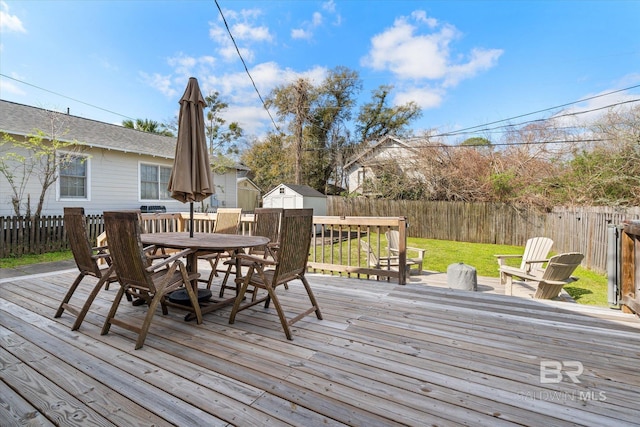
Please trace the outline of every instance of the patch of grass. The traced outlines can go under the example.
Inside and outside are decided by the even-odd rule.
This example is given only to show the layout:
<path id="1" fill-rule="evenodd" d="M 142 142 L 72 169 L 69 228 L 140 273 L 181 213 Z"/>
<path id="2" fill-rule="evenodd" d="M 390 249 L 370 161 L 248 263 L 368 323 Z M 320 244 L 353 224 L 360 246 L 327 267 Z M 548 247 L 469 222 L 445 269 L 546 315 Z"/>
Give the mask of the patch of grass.
<path id="1" fill-rule="evenodd" d="M 60 261 L 73 259 L 72 251 L 58 251 L 56 252 L 51 252 L 43 254 L 33 255 L 25 255 L 18 257 L 0 258 L 0 268 L 12 268 L 25 265 L 40 263 Z"/>
<path id="2" fill-rule="evenodd" d="M 431 271 L 446 272 L 449 265 L 453 263 L 462 262 L 471 266 L 475 267 L 478 275 L 488 277 L 499 277 L 497 261 L 494 254 L 521 254 L 525 251 L 523 247 L 516 246 L 472 243 L 416 238 L 408 238 L 408 245 L 427 249 L 424 264 L 424 268 Z M 573 275 L 580 279 L 564 288 L 578 303 L 590 305 L 607 306 L 607 276 L 581 267 L 578 267 Z M 514 265 L 519 265 L 520 260 L 516 259 Z"/>

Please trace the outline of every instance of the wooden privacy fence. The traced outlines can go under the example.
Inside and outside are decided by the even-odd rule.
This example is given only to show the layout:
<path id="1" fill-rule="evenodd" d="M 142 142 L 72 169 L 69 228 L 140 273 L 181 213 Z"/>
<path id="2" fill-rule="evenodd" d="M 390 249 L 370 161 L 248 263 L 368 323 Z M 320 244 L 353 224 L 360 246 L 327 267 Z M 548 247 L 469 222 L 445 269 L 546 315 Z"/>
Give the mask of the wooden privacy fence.
<path id="1" fill-rule="evenodd" d="M 456 241 L 523 246 L 529 237 L 544 236 L 554 239 L 553 252 L 579 251 L 585 255 L 583 265 L 596 271 L 605 272 L 607 263 L 607 226 L 640 219 L 640 207 L 626 208 L 594 207 L 558 207 L 547 213 L 525 208 L 518 208 L 505 204 L 483 203 L 403 201 L 396 201 L 359 198 L 345 198 L 332 196 L 327 198 L 327 215 L 334 217 L 407 217 L 407 236 Z M 16 256 L 68 249 L 62 216 L 46 216 L 38 219 L 19 217 L 0 217 L 0 257 Z M 187 213 L 159 214 L 142 214 L 145 220 L 149 232 L 183 230 L 188 217 Z M 215 214 L 195 213 L 194 218 L 194 231 L 210 231 Z M 88 215 L 90 239 L 96 239 L 103 230 L 102 215 Z M 244 232 L 248 232 L 253 215 L 243 215 L 242 226 Z"/>
<path id="2" fill-rule="evenodd" d="M 517 208 L 509 204 L 489 203 L 442 202 L 418 201 L 396 201 L 379 199 L 331 197 L 327 197 L 327 214 L 333 216 L 406 216 L 408 225 L 407 234 L 411 237 L 479 243 L 499 244 L 523 246 L 529 237 L 544 236 L 554 239 L 553 251 L 557 253 L 577 251 L 585 255 L 583 266 L 601 272 L 605 272 L 607 263 L 607 229 L 609 225 L 617 225 L 629 220 L 640 219 L 640 207 L 623 208 L 603 207 L 557 207 L 547 213 L 531 208 Z"/>

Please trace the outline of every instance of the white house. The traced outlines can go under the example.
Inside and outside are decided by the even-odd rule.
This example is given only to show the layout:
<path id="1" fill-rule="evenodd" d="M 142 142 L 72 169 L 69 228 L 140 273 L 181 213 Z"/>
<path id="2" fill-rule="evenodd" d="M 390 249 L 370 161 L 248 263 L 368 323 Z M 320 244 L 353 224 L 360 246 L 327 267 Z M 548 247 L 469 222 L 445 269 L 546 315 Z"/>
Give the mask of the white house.
<path id="1" fill-rule="evenodd" d="M 410 143 L 393 136 L 385 136 L 368 147 L 350 159 L 346 164 L 344 168 L 347 179 L 347 191 L 352 194 L 355 193 L 365 195 L 369 194 L 364 184 L 369 180 L 375 180 L 374 166 L 394 161 L 405 171 L 409 173 L 414 173 L 415 169 L 414 164 L 419 155 L 419 151 Z"/>
<path id="2" fill-rule="evenodd" d="M 322 216 L 326 215 L 327 209 L 327 196 L 306 185 L 280 184 L 263 196 L 263 207 L 268 208 L 313 208 L 315 216 Z"/>
<path id="3" fill-rule="evenodd" d="M 173 199 L 168 194 L 167 185 L 173 163 L 176 138 L 157 135 L 106 123 L 16 103 L 0 100 L 0 135 L 6 135 L 18 141 L 26 139 L 42 130 L 49 139 L 53 137 L 60 141 L 71 142 L 79 149 L 74 150 L 72 163 L 60 171 L 55 184 L 47 192 L 42 215 L 62 215 L 64 206 L 83 206 L 87 214 L 101 214 L 104 210 L 119 209 L 138 209 L 142 206 L 165 206 L 167 212 L 188 211 L 188 205 Z M 230 168 L 226 174 L 213 174 L 217 194 L 211 199 L 195 204 L 196 211 L 218 206 L 237 207 L 236 170 Z M 12 187 L 5 176 L 0 173 L 0 216 L 11 216 L 15 213 L 11 205 Z M 33 174 L 25 185 L 23 207 L 26 202 L 26 196 L 30 195 L 32 211 L 35 209 L 42 187 L 38 174 Z M 6 153 L 13 152 L 27 154 L 12 143 L 0 143 L 0 159 L 6 159 Z"/>

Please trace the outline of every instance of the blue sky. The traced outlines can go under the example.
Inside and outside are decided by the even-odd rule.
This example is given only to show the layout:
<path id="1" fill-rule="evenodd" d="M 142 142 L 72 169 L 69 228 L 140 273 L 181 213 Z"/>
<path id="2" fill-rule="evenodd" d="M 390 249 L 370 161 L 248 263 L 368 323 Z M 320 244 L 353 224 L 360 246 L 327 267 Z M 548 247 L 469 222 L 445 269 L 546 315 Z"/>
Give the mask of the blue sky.
<path id="1" fill-rule="evenodd" d="M 328 70 L 340 65 L 359 71 L 364 87 L 358 102 L 370 101 L 371 91 L 384 84 L 394 86 L 393 102 L 416 101 L 423 109 L 423 117 L 413 125 L 416 133 L 432 128 L 444 132 L 502 120 L 626 88 L 631 89 L 570 106 L 578 112 L 640 97 L 640 66 L 640 1 L 631 1 L 472 1 L 381 1 L 377 0 L 287 1 L 218 1 L 259 93 L 265 98 L 275 85 L 288 83 L 304 75 L 318 84 Z M 214 1 L 0 1 L 0 99 L 62 111 L 88 118 L 117 124 L 128 118 L 144 118 L 165 122 L 177 115 L 178 101 L 190 76 L 197 77 L 204 95 L 216 89 L 230 105 L 224 116 L 229 121 L 238 121 L 250 137 L 274 130 L 230 39 Z M 526 117 L 530 119 L 552 114 L 547 112 Z"/>

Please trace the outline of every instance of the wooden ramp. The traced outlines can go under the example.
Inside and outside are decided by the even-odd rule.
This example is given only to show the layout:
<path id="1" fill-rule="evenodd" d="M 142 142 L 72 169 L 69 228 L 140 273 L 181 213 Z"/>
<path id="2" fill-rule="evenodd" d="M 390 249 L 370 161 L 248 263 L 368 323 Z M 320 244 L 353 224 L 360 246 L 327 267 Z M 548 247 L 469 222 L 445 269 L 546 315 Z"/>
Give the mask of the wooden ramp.
<path id="1" fill-rule="evenodd" d="M 57 305 L 77 273 L 73 270 L 56 274 L 36 275 L 0 281 L 0 425 L 199 426 L 254 426 L 275 425 L 316 426 L 473 425 L 632 426 L 640 421 L 639 390 L 640 320 L 613 310 L 562 302 L 510 297 L 498 293 L 455 291 L 414 281 L 406 285 L 309 274 L 309 278 L 326 320 L 310 316 L 293 325 L 293 341 L 287 341 L 273 309 L 258 307 L 239 313 L 235 325 L 228 325 L 229 307 L 205 316 L 203 325 L 183 321 L 184 311 L 170 310 L 169 316 L 156 315 L 143 349 L 134 350 L 135 334 L 114 326 L 106 337 L 99 333 L 117 286 L 100 293 L 80 330 L 71 332 L 72 316 L 53 317 Z M 281 303 L 292 308 L 306 303 L 302 286 L 292 281 L 289 291 L 281 289 Z M 121 313 L 142 318 L 147 308 L 123 303 Z M 79 299 L 85 297 L 95 282 L 87 278 L 77 291 Z"/>

